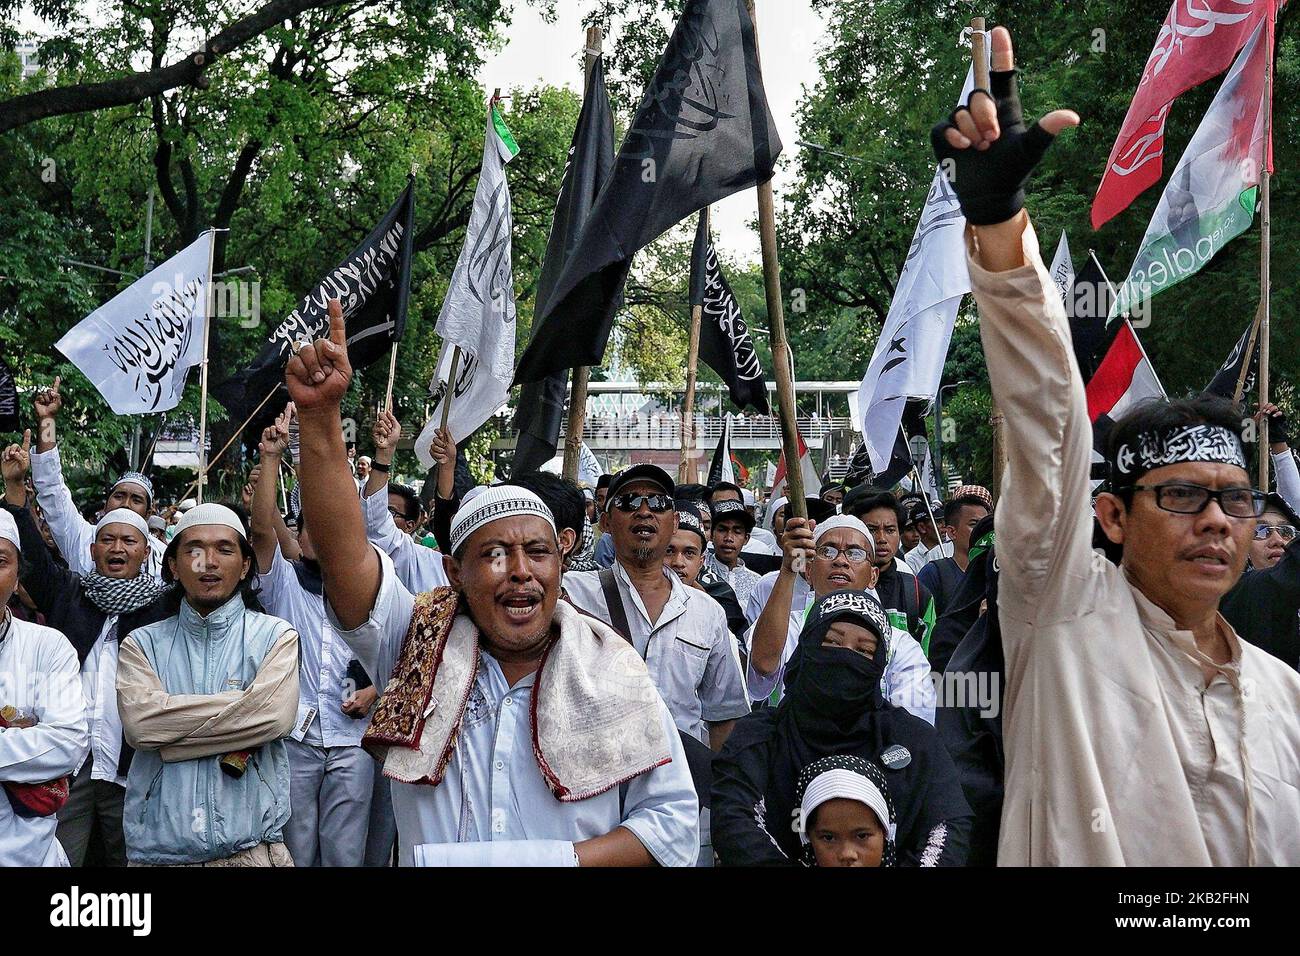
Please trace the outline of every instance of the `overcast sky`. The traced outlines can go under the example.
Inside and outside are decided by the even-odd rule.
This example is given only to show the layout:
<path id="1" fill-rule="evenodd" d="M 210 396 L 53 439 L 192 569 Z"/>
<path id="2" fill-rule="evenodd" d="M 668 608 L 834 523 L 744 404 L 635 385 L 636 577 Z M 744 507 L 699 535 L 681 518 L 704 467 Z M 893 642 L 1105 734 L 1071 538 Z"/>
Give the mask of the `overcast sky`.
<path id="1" fill-rule="evenodd" d="M 581 93 L 581 63 L 577 56 L 584 39 L 581 17 L 592 5 L 585 0 L 556 0 L 556 22 L 545 23 L 538 12 L 522 0 L 515 0 L 513 21 L 506 33 L 508 42 L 504 50 L 488 59 L 479 77 L 485 89 L 546 84 L 569 87 Z M 760 0 L 756 16 L 766 93 L 784 147 L 783 160 L 795 153 L 795 110 L 804 85 L 811 86 L 818 76 L 814 53 L 824 30 L 822 19 L 812 11 L 810 0 Z M 730 197 L 713 207 L 712 226 L 715 244 L 726 253 L 743 260 L 759 259 L 759 236 L 748 224 L 756 215 L 755 191 L 750 189 Z M 793 169 L 788 162 L 778 169 L 773 186 L 779 193 Z"/>

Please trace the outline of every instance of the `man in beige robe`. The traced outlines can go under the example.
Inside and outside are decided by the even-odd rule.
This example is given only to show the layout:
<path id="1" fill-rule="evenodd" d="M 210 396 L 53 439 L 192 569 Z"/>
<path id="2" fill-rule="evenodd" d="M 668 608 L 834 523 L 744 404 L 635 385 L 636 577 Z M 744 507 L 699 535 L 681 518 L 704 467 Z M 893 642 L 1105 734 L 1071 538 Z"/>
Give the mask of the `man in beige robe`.
<path id="1" fill-rule="evenodd" d="M 993 32 L 992 97 L 982 92 L 933 131 L 932 141 L 967 215 L 969 267 L 994 396 L 1006 419 L 1008 459 L 1000 490 L 1013 506 L 997 508 L 1001 627 L 1005 654 L 1005 796 L 998 858 L 1001 865 L 1225 865 L 1300 864 L 1300 674 L 1239 638 L 1217 611 L 1219 601 L 1242 573 L 1260 502 L 1245 468 L 1239 414 L 1201 399 L 1139 407 L 1116 423 L 1111 436 L 1112 490 L 1097 500 L 1096 513 L 1108 538 L 1124 550 L 1119 568 L 1093 550 L 1089 482 L 1092 437 L 1083 388 L 1059 294 L 1044 267 L 1023 203 L 1023 185 L 1056 134 L 1079 121 L 1071 111 L 1057 110 L 1026 131 L 1016 92 L 1010 34 L 1000 27 Z"/>

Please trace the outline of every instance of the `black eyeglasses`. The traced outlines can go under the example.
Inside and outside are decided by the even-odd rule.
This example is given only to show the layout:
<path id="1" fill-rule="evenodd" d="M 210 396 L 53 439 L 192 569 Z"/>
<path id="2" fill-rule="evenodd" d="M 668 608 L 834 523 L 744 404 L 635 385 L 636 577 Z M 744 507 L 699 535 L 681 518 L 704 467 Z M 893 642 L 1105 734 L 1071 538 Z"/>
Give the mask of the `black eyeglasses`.
<path id="1" fill-rule="evenodd" d="M 853 546 L 846 549 L 841 549 L 833 545 L 827 544 L 816 549 L 816 556 L 829 562 L 836 560 L 842 553 L 849 563 L 854 565 L 861 564 L 868 559 L 868 550 L 857 546 Z"/>
<path id="2" fill-rule="evenodd" d="M 1276 532 L 1283 541 L 1290 541 L 1294 539 L 1297 533 L 1297 528 L 1289 524 L 1277 525 L 1270 525 L 1261 523 L 1256 526 L 1254 533 L 1254 539 L 1262 541 L 1267 539 L 1272 532 Z"/>
<path id="3" fill-rule="evenodd" d="M 407 520 L 410 521 L 415 519 L 410 517 L 404 512 L 398 509 L 389 506 L 388 510 L 391 516 L 397 519 Z"/>
<path id="4" fill-rule="evenodd" d="M 633 494 L 627 493 L 614 496 L 610 502 L 614 508 L 626 513 L 638 512 L 644 504 L 653 513 L 659 514 L 672 510 L 675 506 L 672 498 L 664 494 Z"/>
<path id="5" fill-rule="evenodd" d="M 1149 490 L 1155 493 L 1157 507 L 1168 512 L 1182 514 L 1198 514 L 1206 508 L 1211 500 L 1217 501 L 1226 516 L 1241 518 L 1257 518 L 1263 513 L 1267 496 L 1263 492 L 1247 487 L 1236 487 L 1214 490 L 1198 485 L 1182 483 L 1168 483 L 1154 486 L 1142 485 L 1131 486 L 1134 491 Z"/>

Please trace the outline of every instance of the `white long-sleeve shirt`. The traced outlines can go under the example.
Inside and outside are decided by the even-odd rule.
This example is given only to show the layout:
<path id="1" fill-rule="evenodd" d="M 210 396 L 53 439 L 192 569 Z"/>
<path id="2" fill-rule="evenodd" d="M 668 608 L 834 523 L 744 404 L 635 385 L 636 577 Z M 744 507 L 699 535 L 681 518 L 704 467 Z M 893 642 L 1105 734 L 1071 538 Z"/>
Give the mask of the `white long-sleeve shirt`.
<path id="1" fill-rule="evenodd" d="M 671 753 L 671 761 L 631 778 L 622 796 L 618 787 L 585 799 L 565 803 L 555 798 L 545 782 L 533 750 L 531 699 L 535 674 L 509 685 L 492 655 L 481 650 L 479 666 L 444 779 L 436 786 L 392 781 L 392 803 L 398 831 L 399 865 L 408 866 L 414 862 L 413 848 L 426 844 L 475 843 L 515 840 L 577 842 L 602 835 L 620 826 L 633 833 L 660 865 L 693 865 L 699 852 L 698 804 L 679 736 L 667 706 L 659 702 L 661 720 Z M 410 624 L 415 596 L 394 576 L 391 559 L 380 553 L 382 582 L 368 620 L 350 632 L 342 629 L 328 605 L 329 620 L 352 649 L 382 694 Z M 580 626 L 581 616 L 562 601 L 555 610 Z"/>
<path id="2" fill-rule="evenodd" d="M 887 701 L 934 725 L 937 696 L 929 662 L 919 643 L 904 630 L 894 628 L 889 638 L 886 667 L 882 679 L 882 694 Z M 765 675 L 754 669 L 751 658 L 745 674 L 748 693 L 752 701 L 776 699 L 783 695 L 785 667 L 797 646 L 807 615 L 817 597 L 801 574 L 796 579 L 789 616 L 787 639 L 782 651 L 781 664 L 772 674 Z M 746 618 L 754 622 L 745 633 L 745 644 L 752 654 L 752 642 L 758 619 L 770 597 L 780 571 L 773 571 L 763 576 L 755 586 L 745 609 Z"/>
<path id="3" fill-rule="evenodd" d="M 31 452 L 31 471 L 39 505 L 61 554 L 72 571 L 85 574 L 95 570 L 89 549 L 94 540 L 94 526 L 82 517 L 64 480 L 58 446 L 45 453 Z M 146 537 L 152 551 L 142 571 L 161 581 L 163 557 L 167 545 L 151 534 Z"/>
<path id="4" fill-rule="evenodd" d="M 443 554 L 418 543 L 409 535 L 398 529 L 388 508 L 388 483 L 368 497 L 362 496 L 362 507 L 368 539 L 392 559 L 397 579 L 414 595 L 450 584 L 443 565 Z"/>
<path id="5" fill-rule="evenodd" d="M 38 720 L 34 727 L 0 729 L 0 782 L 45 783 L 76 772 L 84 761 L 90 745 L 79 665 L 75 651 L 61 631 L 9 617 L 8 631 L 0 640 L 0 707 L 12 706 Z M 67 866 L 69 860 L 56 839 L 57 816 L 22 818 L 14 813 L 8 799 L 0 799 L 0 866 Z"/>
<path id="6" fill-rule="evenodd" d="M 1300 512 L 1300 471 L 1294 453 L 1288 448 L 1283 452 L 1271 455 L 1274 468 L 1277 492 L 1286 502 L 1293 511 Z"/>

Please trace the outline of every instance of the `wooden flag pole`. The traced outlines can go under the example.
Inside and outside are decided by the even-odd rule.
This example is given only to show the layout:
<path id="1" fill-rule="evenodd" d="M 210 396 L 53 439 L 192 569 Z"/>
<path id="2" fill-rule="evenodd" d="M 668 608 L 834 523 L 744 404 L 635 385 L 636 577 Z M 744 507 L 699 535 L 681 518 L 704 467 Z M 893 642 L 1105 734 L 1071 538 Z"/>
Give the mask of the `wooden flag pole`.
<path id="1" fill-rule="evenodd" d="M 782 434 L 782 447 L 786 462 L 786 496 L 789 500 L 789 509 L 795 517 L 808 518 L 799 450 L 792 357 L 785 329 L 772 189 L 770 178 L 756 187 L 765 291 L 769 320 L 769 339 L 772 353 Z M 756 21 L 755 0 L 746 0 L 755 35 L 756 59 L 762 60 L 758 55 L 758 34 Z"/>
<path id="2" fill-rule="evenodd" d="M 385 403 L 383 409 L 387 412 L 392 412 L 392 402 L 397 356 L 397 342 L 393 341 L 390 352 L 390 368 L 388 374 Z"/>
<path id="3" fill-rule="evenodd" d="M 200 505 L 203 501 L 203 488 L 207 471 L 205 446 L 206 438 L 206 412 L 207 406 L 209 353 L 209 335 L 215 300 L 215 294 L 213 286 L 213 274 L 215 247 L 215 229 L 210 237 L 209 254 L 209 265 L 204 326 L 204 333 L 201 366 L 201 393 L 200 424 L 198 438 L 198 451 L 197 500 Z"/>
<path id="4" fill-rule="evenodd" d="M 990 72 L 989 57 L 985 33 L 986 21 L 984 17 L 974 17 L 971 21 L 971 41 L 974 72 L 974 84 L 977 89 L 990 90 Z M 1005 430 L 1005 421 L 995 396 L 992 401 L 989 421 L 993 432 L 994 469 L 992 479 L 992 493 L 996 501 L 1000 494 L 1000 485 L 1007 461 Z"/>
<path id="5" fill-rule="evenodd" d="M 580 454 L 583 437 L 590 371 L 588 366 L 576 366 L 573 371 L 570 393 L 569 410 L 563 456 L 563 477 L 574 482 L 578 480 Z M 597 25 L 587 28 L 583 51 L 584 55 L 584 91 L 596 60 L 601 55 L 603 43 L 603 29 Z"/>
<path id="6" fill-rule="evenodd" d="M 226 443 L 202 468 L 199 476 L 195 479 L 178 500 L 184 500 L 199 484 L 209 470 L 215 465 L 253 419 L 276 393 L 280 386 L 278 382 L 235 431 Z M 200 445 L 200 453 L 203 446 Z"/>
<path id="7" fill-rule="evenodd" d="M 447 428 L 450 410 L 461 357 L 461 349 L 458 345 L 454 348 L 448 381 L 442 404 L 441 426 L 442 430 Z"/>
<path id="8" fill-rule="evenodd" d="M 1271 296 L 1270 255 L 1271 239 L 1269 149 L 1271 142 L 1272 112 L 1273 62 L 1275 50 L 1271 45 L 1266 60 L 1264 82 L 1265 119 L 1264 124 L 1264 153 L 1261 160 L 1261 243 L 1259 328 L 1260 342 L 1259 381 L 1259 401 L 1261 408 L 1269 402 L 1270 300 Z M 1258 461 L 1258 488 L 1265 491 L 1269 490 L 1269 417 L 1265 414 L 1261 419 L 1258 432 L 1259 450 Z"/>
<path id="9" fill-rule="evenodd" d="M 1263 302 L 1261 301 L 1252 324 L 1242 358 L 1242 365 L 1237 378 L 1233 396 L 1234 405 L 1241 402 L 1248 373 L 1251 362 L 1249 357 L 1253 355 L 1257 341 L 1263 313 Z"/>
<path id="10" fill-rule="evenodd" d="M 689 335 L 686 388 L 683 406 L 681 430 L 682 454 L 679 470 L 678 480 L 683 483 L 694 482 L 697 476 L 694 461 L 695 430 L 694 425 L 694 406 L 702 316 L 702 305 L 692 305 Z M 706 238 L 710 225 L 710 211 L 708 206 L 700 213 L 704 217 Z"/>

